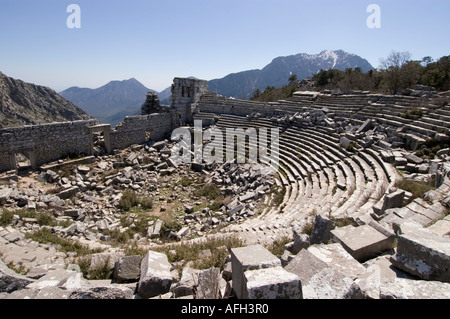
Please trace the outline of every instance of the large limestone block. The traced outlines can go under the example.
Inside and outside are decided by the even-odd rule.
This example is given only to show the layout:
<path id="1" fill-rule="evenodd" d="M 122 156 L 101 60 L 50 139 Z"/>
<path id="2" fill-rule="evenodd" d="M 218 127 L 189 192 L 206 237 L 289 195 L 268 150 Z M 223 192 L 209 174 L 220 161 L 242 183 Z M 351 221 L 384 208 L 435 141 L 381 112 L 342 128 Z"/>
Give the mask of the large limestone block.
<path id="1" fill-rule="evenodd" d="M 312 276 L 306 284 L 302 286 L 304 299 L 362 299 L 364 296 L 360 288 L 350 277 L 346 276 L 332 267 L 328 267 L 319 271 Z"/>
<path id="2" fill-rule="evenodd" d="M 170 272 L 171 266 L 165 254 L 153 251 L 148 251 L 147 255 L 143 259 L 141 263 L 140 276 L 138 290 L 139 295 L 144 298 L 148 298 L 163 294 L 168 292 L 173 280 Z"/>
<path id="3" fill-rule="evenodd" d="M 245 285 L 246 287 L 243 299 L 302 299 L 302 287 L 300 278 L 296 275 L 285 270 L 281 267 L 273 267 L 271 268 L 266 268 L 254 270 L 247 270 L 245 273 Z"/>
<path id="4" fill-rule="evenodd" d="M 139 280 L 141 259 L 141 256 L 137 255 L 132 256 L 125 256 L 120 258 L 115 264 L 113 276 L 116 282 L 119 283 L 135 282 Z"/>
<path id="5" fill-rule="evenodd" d="M 180 280 L 175 286 L 173 289 L 173 293 L 175 298 L 183 297 L 186 296 L 193 295 L 194 293 L 195 288 L 198 282 L 198 278 L 199 276 L 200 270 L 188 267 L 184 267 L 182 271 L 181 279 Z"/>
<path id="6" fill-rule="evenodd" d="M 231 249 L 232 275 L 233 288 L 238 298 L 242 298 L 246 295 L 245 288 L 245 282 L 244 271 L 251 270 L 281 266 L 281 260 L 272 254 L 265 248 L 261 245 L 252 245 L 250 246 Z"/>
<path id="7" fill-rule="evenodd" d="M 436 280 L 450 283 L 450 238 L 442 237 L 427 231 L 418 230 L 415 232 L 411 232 L 398 236 L 397 250 L 396 254 L 391 257 L 391 262 L 397 267 L 407 272 L 426 280 Z"/>
<path id="8" fill-rule="evenodd" d="M 315 245 L 300 251 L 298 255 L 283 269 L 295 274 L 300 278 L 302 285 L 302 294 L 304 299 L 329 299 L 360 298 L 363 296 L 360 288 L 354 281 L 357 275 L 365 271 L 364 267 L 355 260 L 338 244 L 330 245 Z"/>
<path id="9" fill-rule="evenodd" d="M 331 220 L 324 217 L 319 214 L 315 218 L 314 222 L 314 226 L 310 237 L 310 243 L 313 244 L 327 243 L 330 239 L 330 231 L 335 228 L 336 224 Z"/>
<path id="10" fill-rule="evenodd" d="M 200 271 L 198 275 L 198 284 L 196 296 L 196 299 L 220 299 L 221 295 L 221 284 L 220 269 L 213 267 L 208 269 Z"/>
<path id="11" fill-rule="evenodd" d="M 365 267 L 356 260 L 338 243 L 323 245 L 325 244 L 309 246 L 308 251 L 331 267 L 352 278 L 357 278 L 360 274 L 365 272 Z"/>
<path id="12" fill-rule="evenodd" d="M 398 278 L 407 278 L 409 279 L 414 278 L 408 274 L 397 268 L 392 266 L 392 264 L 389 260 L 390 255 L 384 255 L 370 260 L 363 265 L 366 267 L 366 272 L 358 277 L 355 281 L 359 286 L 364 294 L 366 298 L 375 299 L 380 299 L 380 289 L 384 286 L 393 282 Z"/>
<path id="13" fill-rule="evenodd" d="M 385 251 L 393 248 L 395 242 L 395 238 L 386 236 L 369 225 L 365 225 L 357 227 L 351 225 L 339 228 L 338 228 L 331 231 L 333 241 L 339 243 L 358 261 L 362 262 L 377 256 Z"/>

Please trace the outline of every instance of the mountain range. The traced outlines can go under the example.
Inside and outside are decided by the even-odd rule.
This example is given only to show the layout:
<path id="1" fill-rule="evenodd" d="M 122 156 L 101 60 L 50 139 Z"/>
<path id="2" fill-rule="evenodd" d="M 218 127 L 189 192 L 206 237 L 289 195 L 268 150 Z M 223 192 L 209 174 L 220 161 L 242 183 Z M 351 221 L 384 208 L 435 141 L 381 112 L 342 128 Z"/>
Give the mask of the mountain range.
<path id="1" fill-rule="evenodd" d="M 82 120 L 93 119 L 86 112 L 63 98 L 50 88 L 29 83 L 9 77 L 0 72 L 0 128 L 15 127 L 26 125 L 41 124 L 55 122 Z"/>
<path id="2" fill-rule="evenodd" d="M 134 78 L 121 81 L 112 81 L 96 89 L 73 87 L 67 89 L 59 93 L 63 97 L 81 108 L 96 119 L 103 123 L 109 123 L 113 126 L 122 120 L 127 115 L 135 115 L 140 114 L 140 107 L 145 101 L 148 91 L 157 92 L 146 87 Z"/>
<path id="3" fill-rule="evenodd" d="M 253 93 L 256 89 L 264 90 L 268 86 L 280 87 L 284 85 L 288 84 L 288 80 L 291 75 L 296 75 L 299 80 L 311 77 L 316 74 L 321 70 L 336 69 L 343 71 L 348 68 L 353 68 L 360 67 L 363 72 L 367 72 L 373 69 L 372 65 L 366 60 L 354 54 L 348 53 L 342 50 L 334 50 L 336 51 L 325 50 L 318 54 L 306 54 L 304 53 L 282 57 L 277 57 L 269 64 L 262 69 L 244 71 L 227 75 L 223 78 L 208 81 L 209 89 L 224 96 L 247 99 L 251 97 Z"/>
<path id="4" fill-rule="evenodd" d="M 304 53 L 276 58 L 262 69 L 250 70 L 230 74 L 222 78 L 208 81 L 210 91 L 218 93 L 224 96 L 246 99 L 250 98 L 256 89 L 264 90 L 268 86 L 280 87 L 288 83 L 290 75 L 296 75 L 299 80 L 315 75 L 321 70 L 325 70 L 333 68 L 341 70 L 359 67 L 363 72 L 367 72 L 373 68 L 369 62 L 359 56 L 340 50 L 325 50 L 318 54 L 308 54 Z M 109 123 L 114 126 L 121 121 L 127 115 L 133 115 L 140 114 L 140 107 L 145 101 L 147 92 L 152 91 L 158 93 L 161 104 L 166 105 L 170 104 L 171 91 L 169 87 L 159 93 L 146 87 L 137 80 L 133 78 L 128 80 L 118 81 L 112 81 L 101 87 L 96 89 L 73 87 L 61 92 L 62 96 L 81 108 L 102 123 Z"/>

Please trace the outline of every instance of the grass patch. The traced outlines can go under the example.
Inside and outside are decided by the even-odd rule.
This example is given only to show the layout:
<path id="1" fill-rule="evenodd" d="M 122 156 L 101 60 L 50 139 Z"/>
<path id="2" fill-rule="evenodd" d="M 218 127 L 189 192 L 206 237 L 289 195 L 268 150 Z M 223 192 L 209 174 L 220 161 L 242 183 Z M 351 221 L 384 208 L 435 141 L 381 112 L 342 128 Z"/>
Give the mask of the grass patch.
<path id="1" fill-rule="evenodd" d="M 182 177 L 179 181 L 178 184 L 184 187 L 187 187 L 193 184 L 195 182 L 190 178 L 186 177 Z"/>
<path id="2" fill-rule="evenodd" d="M 336 227 L 344 227 L 350 225 L 355 226 L 353 227 L 358 227 L 359 225 L 352 219 L 347 217 L 339 218 L 334 218 L 332 217 L 329 219 L 336 223 Z"/>
<path id="3" fill-rule="evenodd" d="M 221 192 L 218 186 L 217 186 L 213 184 L 207 184 L 202 187 L 197 188 L 194 192 L 194 195 L 200 197 L 205 197 L 210 200 L 214 200 L 220 197 L 221 196 Z"/>
<path id="4" fill-rule="evenodd" d="M 76 252 L 80 256 L 95 253 L 101 252 L 101 249 L 91 249 L 88 247 L 79 243 L 70 240 L 65 238 L 60 237 L 52 232 L 51 229 L 43 228 L 35 232 L 26 234 L 26 238 L 29 238 L 37 242 L 45 244 L 52 243 L 50 244 L 56 245 L 58 250 L 64 252 Z"/>
<path id="5" fill-rule="evenodd" d="M 419 118 L 423 116 L 423 112 L 421 109 L 415 108 L 411 108 L 413 109 L 409 110 L 402 114 L 400 116 L 405 119 L 415 119 Z"/>
<path id="6" fill-rule="evenodd" d="M 32 210 L 24 209 L 17 209 L 19 210 L 12 211 L 2 210 L 2 214 L 0 216 L 0 226 L 6 226 L 11 224 L 13 220 L 13 216 L 16 215 L 20 218 L 35 218 L 40 226 L 50 226 L 52 227 L 57 226 L 61 226 L 68 227 L 67 222 L 61 222 L 57 221 L 55 217 L 51 213 L 43 212 L 37 212 Z"/>
<path id="7" fill-rule="evenodd" d="M 354 141 L 351 141 L 347 147 L 346 148 L 345 147 L 346 151 L 351 152 L 357 152 L 355 151 L 361 148 L 361 146 L 359 146 L 359 144 Z"/>
<path id="8" fill-rule="evenodd" d="M 149 249 L 144 249 L 139 247 L 136 242 L 137 241 L 133 241 L 132 243 L 127 245 L 124 250 L 125 257 L 126 256 L 131 256 L 138 255 L 142 257 L 143 257 L 147 254 L 148 250 Z"/>
<path id="9" fill-rule="evenodd" d="M 184 245 L 169 245 L 156 250 L 165 253 L 168 257 L 170 263 L 175 262 L 184 261 L 186 263 L 192 260 L 193 264 L 193 267 L 197 269 L 207 269 L 211 267 L 216 267 L 223 270 L 225 262 L 225 260 L 229 253 L 231 248 L 241 247 L 244 246 L 244 242 L 235 236 L 230 237 L 209 239 L 207 241 L 199 243 L 191 243 Z M 208 249 L 211 251 L 211 256 L 207 257 L 199 258 L 200 252 Z"/>
<path id="10" fill-rule="evenodd" d="M 11 260 L 6 266 L 10 269 L 16 272 L 18 274 L 25 275 L 30 271 L 25 266 L 21 264 L 22 265 L 15 265 Z"/>
<path id="11" fill-rule="evenodd" d="M 283 255 L 283 254 L 285 250 L 285 245 L 293 241 L 291 240 L 293 239 L 288 236 L 284 236 L 276 240 L 266 247 L 271 253 L 277 256 Z"/>
<path id="12" fill-rule="evenodd" d="M 423 198 L 423 195 L 428 191 L 436 189 L 433 181 L 427 182 L 420 181 L 410 180 L 404 178 L 400 180 L 395 184 L 396 187 L 412 193 L 412 198 L 408 201 L 411 202 L 417 198 Z"/>

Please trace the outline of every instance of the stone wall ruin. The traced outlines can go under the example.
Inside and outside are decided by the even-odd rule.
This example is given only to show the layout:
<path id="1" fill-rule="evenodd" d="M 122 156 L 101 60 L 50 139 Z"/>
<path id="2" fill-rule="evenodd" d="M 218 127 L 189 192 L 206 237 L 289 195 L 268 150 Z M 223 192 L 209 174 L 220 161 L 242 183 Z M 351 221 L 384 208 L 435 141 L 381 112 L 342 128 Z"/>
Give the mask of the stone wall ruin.
<path id="1" fill-rule="evenodd" d="M 174 112 L 164 113 L 127 117 L 112 131 L 109 124 L 101 125 L 94 120 L 54 123 L 10 128 L 0 130 L 0 172 L 17 169 L 16 155 L 21 154 L 27 157 L 33 170 L 46 163 L 72 155 L 93 155 L 93 132 L 103 132 L 106 151 L 110 154 L 113 149 L 122 149 L 134 144 L 141 144 L 151 140 L 157 141 L 167 136 L 174 129 L 176 116 Z"/>

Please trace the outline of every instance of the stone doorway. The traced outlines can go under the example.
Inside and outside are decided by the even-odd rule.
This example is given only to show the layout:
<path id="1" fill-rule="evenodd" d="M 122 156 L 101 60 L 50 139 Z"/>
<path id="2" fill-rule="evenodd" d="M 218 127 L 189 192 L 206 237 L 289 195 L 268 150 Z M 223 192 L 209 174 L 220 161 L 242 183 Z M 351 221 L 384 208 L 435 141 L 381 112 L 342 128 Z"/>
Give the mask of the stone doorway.
<path id="1" fill-rule="evenodd" d="M 90 144 L 90 155 L 95 155 L 99 156 L 100 155 L 111 154 L 112 151 L 111 146 L 110 135 L 111 127 L 109 123 L 104 125 L 99 125 L 88 127 Z"/>
<path id="2" fill-rule="evenodd" d="M 34 148 L 23 148 L 21 149 L 14 149 L 10 151 L 11 167 L 16 170 L 17 174 L 21 175 L 25 174 L 31 170 L 36 170 L 37 168 L 35 151 Z"/>

